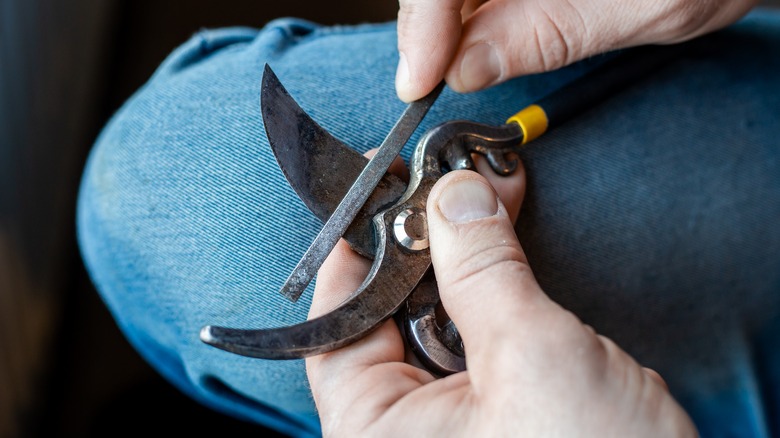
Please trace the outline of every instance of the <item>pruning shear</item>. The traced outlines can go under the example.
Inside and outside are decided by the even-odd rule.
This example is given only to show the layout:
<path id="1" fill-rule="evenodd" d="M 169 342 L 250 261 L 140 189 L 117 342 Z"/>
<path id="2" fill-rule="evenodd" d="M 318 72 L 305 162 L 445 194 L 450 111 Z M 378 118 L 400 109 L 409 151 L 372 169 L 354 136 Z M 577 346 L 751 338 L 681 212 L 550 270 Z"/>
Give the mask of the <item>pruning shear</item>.
<path id="1" fill-rule="evenodd" d="M 343 237 L 356 252 L 373 260 L 369 274 L 358 289 L 337 308 L 320 317 L 287 327 L 259 329 L 242 329 L 213 326 L 205 326 L 199 333 L 202 341 L 218 348 L 244 356 L 269 359 L 298 359 L 335 350 L 361 339 L 394 315 L 398 318 L 408 344 L 426 368 L 439 376 L 466 370 L 463 345 L 455 326 L 442 311 L 431 263 L 426 222 L 426 201 L 432 187 L 445 172 L 458 169 L 474 169 L 472 154 L 484 155 L 494 172 L 501 175 L 511 174 L 517 167 L 519 149 L 554 127 L 591 108 L 669 60 L 678 49 L 647 46 L 629 51 L 605 63 L 591 72 L 512 116 L 503 124 L 494 126 L 463 120 L 446 122 L 427 131 L 419 141 L 409 163 L 410 179 L 408 184 L 386 172 L 445 86 L 442 82 L 427 96 L 409 105 L 370 161 L 334 137 L 307 115 L 285 89 L 268 64 L 262 78 L 261 107 L 266 133 L 281 170 L 302 201 L 325 225 L 281 289 L 283 295 L 294 302 L 298 299 L 338 240 Z"/>

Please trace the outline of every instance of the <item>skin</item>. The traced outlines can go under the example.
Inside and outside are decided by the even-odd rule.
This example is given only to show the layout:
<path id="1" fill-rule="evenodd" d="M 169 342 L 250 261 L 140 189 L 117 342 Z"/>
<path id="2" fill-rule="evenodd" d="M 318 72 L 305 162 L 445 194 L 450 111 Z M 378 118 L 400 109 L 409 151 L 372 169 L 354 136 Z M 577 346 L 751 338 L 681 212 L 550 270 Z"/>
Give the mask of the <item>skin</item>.
<path id="1" fill-rule="evenodd" d="M 423 97 L 444 78 L 450 88 L 460 92 L 476 91 L 518 76 L 553 70 L 593 55 L 617 49 L 648 44 L 670 44 L 687 40 L 729 25 L 741 17 L 757 4 L 757 0 L 521 0 L 400 0 L 398 18 L 398 44 L 400 55 L 395 87 L 399 98 L 407 102 Z"/>
<path id="2" fill-rule="evenodd" d="M 431 252 L 443 305 L 463 336 L 467 360 L 467 371 L 439 379 L 408 362 L 400 332 L 393 321 L 388 321 L 366 338 L 342 349 L 306 359 L 307 372 L 325 436 L 399 436 L 413 432 L 415 436 L 697 436 L 690 418 L 671 396 L 660 375 L 641 366 L 612 341 L 600 335 L 546 296 L 535 280 L 513 228 L 525 190 L 524 169 L 505 179 L 491 174 L 480 161 L 477 166 L 488 175 L 488 180 L 475 172 L 457 171 L 446 174 L 434 187 L 427 206 Z M 320 270 L 309 318 L 326 313 L 355 290 L 366 276 L 371 263 L 355 253 L 342 240 Z"/>
<path id="3" fill-rule="evenodd" d="M 398 327 L 390 320 L 362 340 L 344 348 L 306 359 L 307 372 L 325 436 L 396 436 L 411 431 L 421 436 L 697 436 L 696 428 L 655 371 L 643 367 L 607 337 L 602 336 L 546 296 L 535 279 L 513 229 L 525 189 L 524 170 L 506 179 L 485 172 L 487 179 L 474 172 L 458 171 L 445 175 L 435 186 L 427 202 L 430 249 L 443 305 L 461 332 L 467 357 L 467 371 L 439 379 L 409 362 Z M 408 102 L 426 95 L 443 79 L 457 92 L 477 91 L 517 76 L 553 70 L 598 53 L 645 44 L 670 44 L 687 40 L 733 23 L 757 3 L 753 0 L 665 0 L 650 3 L 638 0 L 400 0 L 398 23 L 399 64 L 395 83 L 399 98 Z M 326 313 L 359 287 L 371 264 L 350 250 L 346 242 L 340 242 L 319 272 L 310 318 Z"/>

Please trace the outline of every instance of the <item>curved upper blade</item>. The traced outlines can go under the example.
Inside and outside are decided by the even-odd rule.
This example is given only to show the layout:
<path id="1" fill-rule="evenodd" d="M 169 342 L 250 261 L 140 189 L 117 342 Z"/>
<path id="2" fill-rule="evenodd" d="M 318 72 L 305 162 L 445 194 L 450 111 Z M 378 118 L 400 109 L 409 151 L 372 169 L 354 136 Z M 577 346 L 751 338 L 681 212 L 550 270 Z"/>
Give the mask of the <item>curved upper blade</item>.
<path id="1" fill-rule="evenodd" d="M 264 126 L 270 145 L 280 167 L 289 183 L 308 208 L 324 223 L 330 217 L 368 162 L 366 158 L 334 137 L 307 115 L 288 93 L 270 67 L 266 64 L 262 81 L 261 104 Z M 382 209 L 397 200 L 406 188 L 406 184 L 393 175 L 386 174 L 374 191 L 343 236 L 358 253 L 373 258 L 375 249 L 371 218 Z"/>
<path id="2" fill-rule="evenodd" d="M 410 184 L 394 205 L 382 211 L 372 218 L 376 236 L 376 255 L 370 271 L 360 287 L 345 301 L 335 309 L 319 317 L 292 326 L 256 330 L 209 326 L 203 328 L 200 335 L 202 341 L 218 348 L 245 356 L 270 359 L 289 359 L 302 358 L 330 351 L 351 343 L 365 336 L 396 312 L 431 265 L 431 257 L 427 245 L 417 248 L 412 248 L 399 243 L 397 234 L 390 236 L 390 231 L 398 233 L 398 219 L 402 214 L 411 212 L 415 219 L 409 223 L 424 224 L 427 199 L 431 189 L 442 173 L 437 158 L 445 142 L 432 142 L 433 136 L 427 133 L 416 149 L 412 164 Z M 420 119 L 441 90 L 441 86 L 412 109 Z M 415 236 L 419 242 L 427 241 L 427 232 L 416 228 Z M 405 231 L 409 225 L 404 221 L 401 228 Z M 373 161 L 366 166 L 370 170 Z M 381 150 L 374 158 L 381 155 Z"/>

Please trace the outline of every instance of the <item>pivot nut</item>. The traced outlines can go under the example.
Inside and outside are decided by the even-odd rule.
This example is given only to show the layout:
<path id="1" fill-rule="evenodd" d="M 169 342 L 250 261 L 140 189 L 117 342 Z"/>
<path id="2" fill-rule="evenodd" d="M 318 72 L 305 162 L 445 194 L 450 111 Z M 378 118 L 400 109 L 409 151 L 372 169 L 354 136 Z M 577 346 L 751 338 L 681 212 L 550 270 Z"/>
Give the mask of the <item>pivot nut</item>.
<path id="1" fill-rule="evenodd" d="M 394 236 L 400 245 L 407 249 L 414 251 L 420 251 L 429 248 L 427 224 L 427 220 L 425 211 L 416 209 L 407 209 L 398 214 L 395 219 L 393 228 Z"/>

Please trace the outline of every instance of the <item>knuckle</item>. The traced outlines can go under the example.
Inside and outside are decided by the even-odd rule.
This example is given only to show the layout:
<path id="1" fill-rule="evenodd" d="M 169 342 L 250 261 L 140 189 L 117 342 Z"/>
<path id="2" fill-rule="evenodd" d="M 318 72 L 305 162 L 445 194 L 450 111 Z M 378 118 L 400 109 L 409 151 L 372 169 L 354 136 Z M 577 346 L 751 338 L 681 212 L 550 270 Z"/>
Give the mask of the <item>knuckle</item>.
<path id="1" fill-rule="evenodd" d="M 525 257 L 521 249 L 515 245 L 502 245 L 486 246 L 475 252 L 460 252 L 466 255 L 459 258 L 451 268 L 454 275 L 450 275 L 445 287 L 456 287 L 460 286 L 467 287 L 473 286 L 477 283 L 484 284 L 484 278 L 490 278 L 494 279 L 500 276 L 530 275 L 530 268 L 525 261 Z"/>
<path id="2" fill-rule="evenodd" d="M 456 0 L 439 1 L 421 0 L 400 0 L 397 16 L 397 28 L 400 45 L 420 44 L 424 46 L 430 46 L 434 50 L 438 40 L 440 44 L 443 36 L 442 32 L 447 33 L 447 29 L 451 30 L 452 24 L 460 22 L 460 2 Z"/>
<path id="3" fill-rule="evenodd" d="M 398 15 L 399 25 L 401 25 L 408 22 L 410 18 L 415 17 L 419 8 L 419 0 L 399 0 L 399 7 L 397 17 Z"/>
<path id="4" fill-rule="evenodd" d="M 668 12 L 664 21 L 664 31 L 674 38 L 692 33 L 699 29 L 709 18 L 711 9 L 708 1 L 700 1 L 694 2 L 679 0 L 673 2 L 672 7 Z"/>
<path id="5" fill-rule="evenodd" d="M 549 13 L 543 7 L 537 7 L 530 12 L 529 22 L 533 23 L 531 37 L 528 44 L 532 44 L 531 53 L 535 53 L 536 57 L 532 61 L 536 66 L 533 71 L 551 71 L 562 67 L 573 61 L 574 51 L 571 43 L 572 39 L 571 34 L 573 33 L 569 26 Z"/>
<path id="6" fill-rule="evenodd" d="M 409 13 L 415 9 L 421 0 L 399 0 L 399 12 Z"/>
<path id="7" fill-rule="evenodd" d="M 399 37 L 399 42 L 403 42 L 407 38 L 414 35 L 419 27 L 420 16 L 424 14 L 424 7 L 422 6 L 423 0 L 400 0 L 397 16 L 397 29 Z"/>

